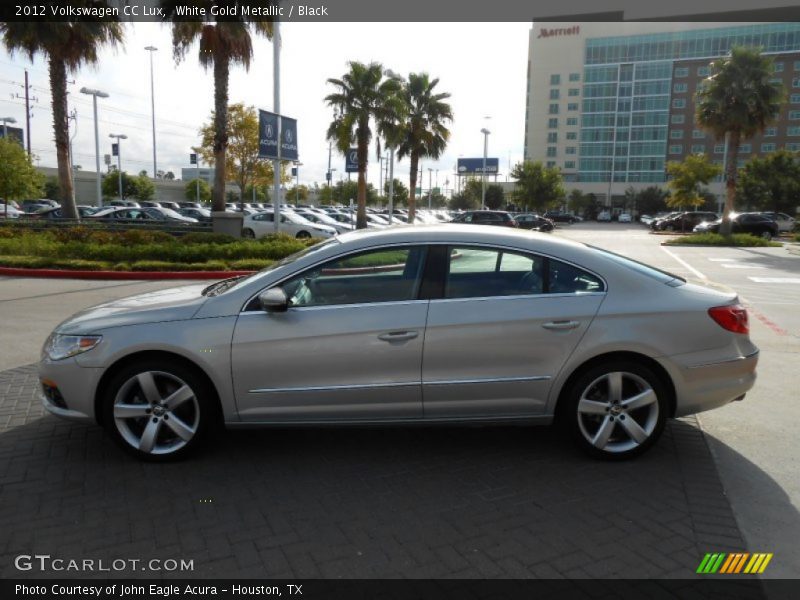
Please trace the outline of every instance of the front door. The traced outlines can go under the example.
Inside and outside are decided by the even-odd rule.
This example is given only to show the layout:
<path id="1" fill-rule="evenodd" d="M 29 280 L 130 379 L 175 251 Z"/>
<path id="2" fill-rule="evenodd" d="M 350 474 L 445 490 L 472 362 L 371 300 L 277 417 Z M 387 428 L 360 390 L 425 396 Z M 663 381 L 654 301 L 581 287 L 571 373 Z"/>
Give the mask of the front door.
<path id="1" fill-rule="evenodd" d="M 236 324 L 232 346 L 233 381 L 240 416 L 243 421 L 259 422 L 320 421 L 422 418 L 421 361 L 428 301 L 417 300 L 426 250 L 421 245 L 375 249 L 333 260 L 303 272 L 280 284 L 290 299 L 290 307 L 286 313 L 265 313 L 257 308 L 243 312 Z"/>

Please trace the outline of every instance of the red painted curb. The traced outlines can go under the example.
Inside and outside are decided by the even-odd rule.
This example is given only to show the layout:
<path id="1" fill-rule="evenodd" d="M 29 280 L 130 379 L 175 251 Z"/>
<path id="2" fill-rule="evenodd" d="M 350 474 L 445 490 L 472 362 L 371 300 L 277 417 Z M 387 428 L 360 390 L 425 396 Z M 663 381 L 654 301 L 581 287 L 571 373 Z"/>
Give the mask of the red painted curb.
<path id="1" fill-rule="evenodd" d="M 128 271 L 99 271 L 77 270 L 41 269 L 0 267 L 0 276 L 83 279 L 106 280 L 166 280 L 170 279 L 189 280 L 199 280 L 222 279 L 243 275 L 249 275 L 255 271 L 168 271 L 160 272 L 144 271 L 140 272 Z"/>

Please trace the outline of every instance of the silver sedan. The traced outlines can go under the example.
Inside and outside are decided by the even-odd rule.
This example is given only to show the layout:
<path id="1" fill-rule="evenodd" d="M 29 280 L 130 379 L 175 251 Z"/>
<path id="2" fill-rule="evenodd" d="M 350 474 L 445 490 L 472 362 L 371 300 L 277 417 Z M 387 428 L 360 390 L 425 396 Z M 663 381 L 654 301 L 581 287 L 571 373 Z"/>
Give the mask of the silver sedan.
<path id="1" fill-rule="evenodd" d="M 57 327 L 44 345 L 39 369 L 44 407 L 58 416 L 103 425 L 114 439 L 140 459 L 163 460 L 185 456 L 207 440 L 214 427 L 286 426 L 302 424 L 557 423 L 585 450 L 598 457 L 621 458 L 640 454 L 656 442 L 667 419 L 712 409 L 742 398 L 754 383 L 758 351 L 749 339 L 747 315 L 734 292 L 688 283 L 682 278 L 605 251 L 535 233 L 493 227 L 445 225 L 354 232 L 322 242 L 248 277 L 228 279 L 208 286 L 192 285 L 117 300 L 78 313 Z"/>

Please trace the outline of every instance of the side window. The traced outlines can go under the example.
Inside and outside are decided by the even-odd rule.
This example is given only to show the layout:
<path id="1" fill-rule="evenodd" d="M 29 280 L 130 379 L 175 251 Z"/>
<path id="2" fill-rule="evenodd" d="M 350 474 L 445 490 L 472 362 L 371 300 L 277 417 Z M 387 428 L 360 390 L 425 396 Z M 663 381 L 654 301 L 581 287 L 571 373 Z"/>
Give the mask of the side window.
<path id="1" fill-rule="evenodd" d="M 520 295 L 539 294 L 543 293 L 543 257 L 502 250 L 464 247 L 454 247 L 450 249 L 449 266 L 445 288 L 445 298 L 463 298 Z"/>
<path id="2" fill-rule="evenodd" d="M 306 271 L 286 282 L 282 286 L 290 301 L 290 306 L 299 307 L 406 301 L 416 299 L 421 281 L 425 252 L 425 246 L 411 246 L 376 249 L 334 260 Z"/>
<path id="3" fill-rule="evenodd" d="M 601 280 L 595 276 L 572 265 L 553 259 L 549 259 L 548 275 L 549 293 L 578 293 L 599 292 L 603 291 L 603 284 Z"/>

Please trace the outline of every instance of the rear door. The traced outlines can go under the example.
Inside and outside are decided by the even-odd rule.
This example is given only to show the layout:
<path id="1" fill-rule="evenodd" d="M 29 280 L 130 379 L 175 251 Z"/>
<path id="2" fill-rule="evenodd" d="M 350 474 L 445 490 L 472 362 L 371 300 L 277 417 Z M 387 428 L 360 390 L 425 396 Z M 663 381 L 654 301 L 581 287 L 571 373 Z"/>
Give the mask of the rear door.
<path id="1" fill-rule="evenodd" d="M 591 323 L 604 297 L 604 283 L 599 277 L 567 263 L 550 258 L 507 249 L 475 246 L 451 246 L 444 255 L 444 284 L 440 299 L 431 299 L 426 330 L 422 372 L 424 413 L 426 418 L 458 418 L 519 417 L 541 415 L 545 408 L 551 383 Z"/>

